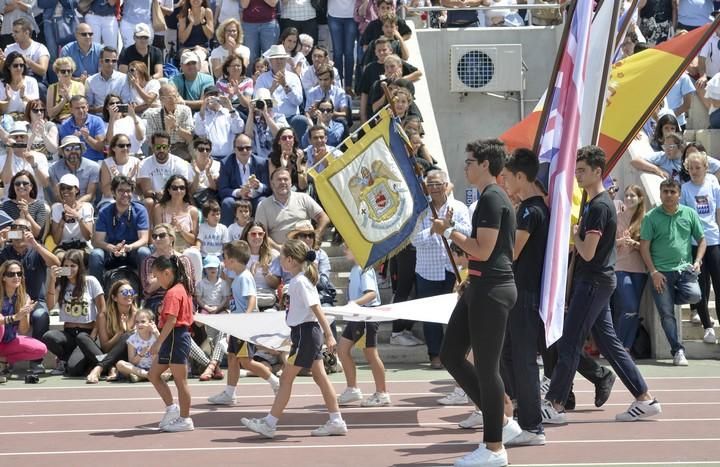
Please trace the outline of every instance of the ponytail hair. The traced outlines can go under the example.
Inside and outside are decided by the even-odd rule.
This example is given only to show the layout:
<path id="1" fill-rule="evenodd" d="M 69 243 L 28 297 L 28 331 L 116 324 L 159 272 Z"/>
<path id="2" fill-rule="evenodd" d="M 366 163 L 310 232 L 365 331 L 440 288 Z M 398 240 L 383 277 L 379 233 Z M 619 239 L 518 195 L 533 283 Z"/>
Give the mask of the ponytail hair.
<path id="1" fill-rule="evenodd" d="M 315 265 L 316 254 L 314 250 L 310 249 L 303 241 L 295 239 L 289 239 L 284 244 L 282 250 L 283 256 L 291 258 L 302 265 L 303 272 L 308 279 L 313 285 L 317 285 L 319 278 L 319 274 L 316 266 Z"/>
<path id="2" fill-rule="evenodd" d="M 179 283 L 185 288 L 188 294 L 192 294 L 193 290 L 188 273 L 183 263 L 178 255 L 173 255 L 169 256 L 161 256 L 156 259 L 151 268 L 158 271 L 163 271 L 169 269 L 173 270 L 173 280 L 170 286 L 171 287 Z"/>

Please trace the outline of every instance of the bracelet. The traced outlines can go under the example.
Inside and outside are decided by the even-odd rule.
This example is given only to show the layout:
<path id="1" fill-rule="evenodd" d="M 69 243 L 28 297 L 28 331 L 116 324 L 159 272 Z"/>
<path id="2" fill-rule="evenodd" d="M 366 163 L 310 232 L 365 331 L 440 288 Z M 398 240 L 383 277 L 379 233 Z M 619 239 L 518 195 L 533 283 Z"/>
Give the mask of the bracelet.
<path id="1" fill-rule="evenodd" d="M 658 270 L 655 270 L 651 272 L 650 275 L 652 276 L 659 272 Z"/>

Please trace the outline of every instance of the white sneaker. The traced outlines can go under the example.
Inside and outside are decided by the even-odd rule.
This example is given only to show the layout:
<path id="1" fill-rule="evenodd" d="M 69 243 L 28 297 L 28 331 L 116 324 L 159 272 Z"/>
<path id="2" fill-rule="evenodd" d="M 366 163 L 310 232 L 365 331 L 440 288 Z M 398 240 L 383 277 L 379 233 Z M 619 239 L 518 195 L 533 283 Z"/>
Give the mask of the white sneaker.
<path id="1" fill-rule="evenodd" d="M 338 405 L 346 405 L 358 401 L 362 400 L 363 396 L 362 392 L 359 388 L 355 388 L 347 387 L 344 392 L 337 397 Z"/>
<path id="2" fill-rule="evenodd" d="M 551 379 L 545 376 L 543 376 L 540 383 L 540 391 L 541 399 L 544 399 L 550 387 Z"/>
<path id="3" fill-rule="evenodd" d="M 543 400 L 541 408 L 542 420 L 542 424 L 563 424 L 567 423 L 566 416 L 565 412 L 558 412 L 554 407 L 550 401 Z"/>
<path id="4" fill-rule="evenodd" d="M 626 411 L 617 415 L 616 418 L 617 421 L 635 421 L 643 418 L 647 418 L 661 413 L 662 409 L 660 404 L 655 398 L 651 401 L 634 401 Z"/>
<path id="5" fill-rule="evenodd" d="M 406 330 L 402 332 L 409 340 L 414 342 L 416 346 L 417 345 L 424 345 L 424 341 L 414 335 L 411 330 Z"/>
<path id="6" fill-rule="evenodd" d="M 497 452 L 489 451 L 482 442 L 477 449 L 469 454 L 455 461 L 454 466 L 457 467 L 503 467 L 508 465 L 507 453 L 504 448 Z"/>
<path id="7" fill-rule="evenodd" d="M 65 362 L 61 360 L 57 360 L 56 366 L 50 373 L 50 375 L 56 376 L 60 376 L 64 375 L 65 371 Z"/>
<path id="8" fill-rule="evenodd" d="M 261 435 L 266 438 L 272 439 L 275 435 L 276 429 L 268 424 L 264 418 L 256 419 L 258 418 L 242 418 L 241 423 L 249 429 L 254 432 Z"/>
<path id="9" fill-rule="evenodd" d="M 517 421 L 512 418 L 509 418 L 507 423 L 503 426 L 502 431 L 502 441 L 505 445 L 507 442 L 520 435 L 523 431 Z"/>
<path id="10" fill-rule="evenodd" d="M 714 344 L 718 341 L 717 340 L 715 332 L 713 328 L 707 328 L 709 329 L 705 329 L 705 332 L 703 340 L 706 343 L 710 344 Z"/>
<path id="11" fill-rule="evenodd" d="M 694 324 L 701 324 L 702 321 L 701 320 L 698 313 L 696 311 L 692 311 L 691 318 L 691 322 Z"/>
<path id="12" fill-rule="evenodd" d="M 170 432 L 175 432 L 194 431 L 194 425 L 193 420 L 189 417 L 185 418 L 181 417 L 177 417 L 176 419 L 164 427 L 161 431 Z"/>
<path id="13" fill-rule="evenodd" d="M 376 392 L 368 398 L 362 401 L 361 404 L 362 407 L 374 407 L 389 406 L 391 403 L 391 398 L 387 392 Z"/>
<path id="14" fill-rule="evenodd" d="M 509 440 L 504 442 L 504 446 L 532 446 L 545 445 L 546 441 L 545 433 L 535 433 L 527 430 L 523 430 L 520 434 Z"/>
<path id="15" fill-rule="evenodd" d="M 438 400 L 438 403 L 442 405 L 468 405 L 468 398 L 464 391 L 461 388 L 457 387 L 454 390 Z"/>
<path id="16" fill-rule="evenodd" d="M 230 395 L 225 391 L 223 391 L 218 394 L 208 397 L 208 402 L 212 404 L 219 405 L 234 405 L 236 401 L 235 395 Z"/>
<path id="17" fill-rule="evenodd" d="M 410 339 L 403 333 L 399 333 L 394 335 L 391 335 L 390 340 L 390 345 L 407 346 L 413 346 L 417 345 L 415 341 Z"/>
<path id="18" fill-rule="evenodd" d="M 474 410 L 466 419 L 458 423 L 459 428 L 467 429 L 482 428 L 483 424 L 483 416 L 481 410 Z"/>
<path id="19" fill-rule="evenodd" d="M 177 404 L 172 404 L 166 408 L 165 414 L 157 426 L 162 430 L 166 430 L 164 429 L 173 422 L 180 417 L 180 410 Z"/>
<path id="20" fill-rule="evenodd" d="M 272 374 L 271 374 L 267 381 L 271 387 L 275 395 L 277 395 L 280 388 L 280 382 L 278 377 Z"/>
<path id="21" fill-rule="evenodd" d="M 346 435 L 348 431 L 347 426 L 344 420 L 340 420 L 330 421 L 314 430 L 311 431 L 311 435 L 319 437 L 330 436 L 342 436 Z"/>
<path id="22" fill-rule="evenodd" d="M 683 349 L 679 349 L 673 358 L 673 365 L 676 366 L 688 366 L 688 362 L 686 358 L 685 353 Z"/>

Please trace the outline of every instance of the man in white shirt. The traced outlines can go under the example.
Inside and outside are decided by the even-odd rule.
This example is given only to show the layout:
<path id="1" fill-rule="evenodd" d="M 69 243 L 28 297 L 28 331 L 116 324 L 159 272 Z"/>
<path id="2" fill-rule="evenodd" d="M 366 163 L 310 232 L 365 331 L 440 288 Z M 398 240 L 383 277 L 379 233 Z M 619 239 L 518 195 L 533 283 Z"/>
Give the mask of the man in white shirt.
<path id="1" fill-rule="evenodd" d="M 195 114 L 194 119 L 195 135 L 206 137 L 212 142 L 212 150 L 211 155 L 214 159 L 219 161 L 233 152 L 233 139 L 244 130 L 244 123 L 237 112 L 233 107 L 227 96 L 220 96 L 217 86 L 211 85 L 204 90 L 202 104 L 199 112 Z"/>
<path id="2" fill-rule="evenodd" d="M 12 32 L 15 42 L 6 47 L 4 53 L 6 56 L 14 50 L 24 56 L 26 65 L 29 70 L 31 75 L 41 82 L 45 81 L 50 59 L 50 55 L 48 50 L 45 45 L 31 39 L 32 29 L 32 25 L 28 19 L 24 18 L 18 18 L 13 23 L 12 28 Z"/>
<path id="3" fill-rule="evenodd" d="M 196 190 L 193 184 L 194 174 L 191 165 L 179 157 L 170 153 L 170 137 L 168 133 L 161 131 L 153 134 L 151 138 L 151 148 L 154 152 L 152 156 L 145 159 L 141 162 L 138 177 L 138 186 L 148 212 L 152 212 L 153 207 L 162 194 L 167 180 L 173 175 L 182 175 L 190 184 L 190 194 Z"/>
<path id="4" fill-rule="evenodd" d="M 9 187 L 12 176 L 21 170 L 25 170 L 33 174 L 38 187 L 37 199 L 45 199 L 44 192 L 44 188 L 48 186 L 49 182 L 49 169 L 47 158 L 44 154 L 34 151 L 27 150 L 28 138 L 29 137 L 26 122 L 14 122 L 13 127 L 9 133 L 7 155 L 0 153 L 0 164 L 2 179 L 5 186 Z M 5 198 L 7 195 L 7 190 L 5 190 Z"/>
<path id="5" fill-rule="evenodd" d="M 111 93 L 120 97 L 123 103 L 130 103 L 133 99 L 132 88 L 128 81 L 125 73 L 120 72 L 116 69 L 118 60 L 118 54 L 116 49 L 105 45 L 100 56 L 99 72 L 89 77 L 86 83 L 86 95 L 90 112 L 97 115 L 102 114 L 103 107 L 106 96 Z"/>

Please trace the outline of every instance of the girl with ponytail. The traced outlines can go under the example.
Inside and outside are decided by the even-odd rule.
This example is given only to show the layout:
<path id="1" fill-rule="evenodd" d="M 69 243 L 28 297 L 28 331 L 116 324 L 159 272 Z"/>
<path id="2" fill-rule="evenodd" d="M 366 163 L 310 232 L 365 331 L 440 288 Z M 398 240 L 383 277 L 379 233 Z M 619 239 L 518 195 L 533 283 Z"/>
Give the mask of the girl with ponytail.
<path id="1" fill-rule="evenodd" d="M 334 353 L 336 344 L 328 322 L 322 310 L 316 287 L 318 272 L 314 264 L 315 252 L 300 240 L 290 239 L 282 246 L 281 265 L 284 271 L 292 276 L 288 286 L 289 306 L 285 321 L 291 329 L 291 338 L 292 344 L 289 356 L 280 378 L 280 386 L 270 412 L 266 417 L 257 419 L 242 418 L 242 423 L 251 430 L 267 438 L 274 438 L 277 422 L 289 402 L 293 382 L 302 368 L 311 368 L 314 380 L 320 389 L 329 413 L 329 422 L 311 432 L 313 436 L 347 435 L 347 426 L 340 413 L 335 391 L 325 371 L 322 355 L 323 340 L 329 352 Z"/>
<path id="2" fill-rule="evenodd" d="M 177 255 L 158 257 L 152 265 L 152 273 L 162 288 L 167 289 L 159 311 L 159 321 L 160 335 L 150 349 L 150 354 L 155 358 L 148 377 L 166 406 L 166 412 L 159 424 L 161 430 L 171 432 L 190 431 L 194 430 L 193 422 L 189 415 L 191 400 L 187 378 L 187 363 L 191 345 L 190 327 L 193 322 L 192 288 L 189 274 Z M 172 394 L 168 386 L 161 376 L 169 367 L 177 389 L 179 406 L 174 403 Z"/>

